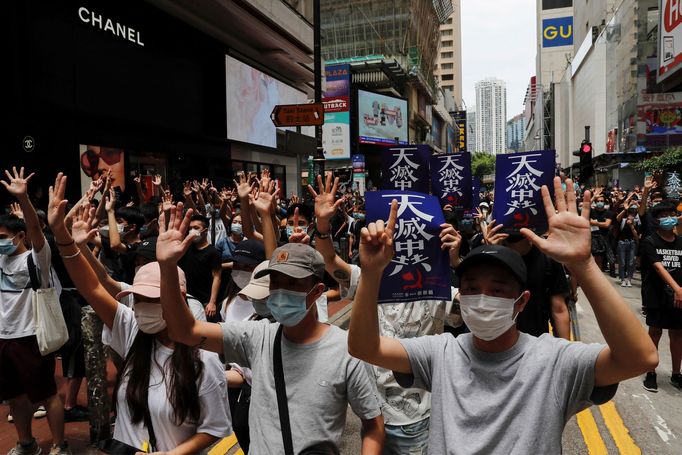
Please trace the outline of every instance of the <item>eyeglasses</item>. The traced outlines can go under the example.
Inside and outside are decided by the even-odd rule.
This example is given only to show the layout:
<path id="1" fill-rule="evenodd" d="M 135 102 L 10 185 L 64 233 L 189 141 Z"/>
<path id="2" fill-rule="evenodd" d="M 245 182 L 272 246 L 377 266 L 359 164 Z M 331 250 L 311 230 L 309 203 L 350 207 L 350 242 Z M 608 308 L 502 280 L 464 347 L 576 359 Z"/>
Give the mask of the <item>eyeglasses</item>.
<path id="1" fill-rule="evenodd" d="M 110 166 L 117 163 L 121 160 L 122 149 L 101 147 L 99 154 L 93 150 L 89 149 L 82 153 L 80 158 L 81 164 L 81 168 L 88 177 L 92 177 L 99 173 L 99 165 L 100 159 Z"/>

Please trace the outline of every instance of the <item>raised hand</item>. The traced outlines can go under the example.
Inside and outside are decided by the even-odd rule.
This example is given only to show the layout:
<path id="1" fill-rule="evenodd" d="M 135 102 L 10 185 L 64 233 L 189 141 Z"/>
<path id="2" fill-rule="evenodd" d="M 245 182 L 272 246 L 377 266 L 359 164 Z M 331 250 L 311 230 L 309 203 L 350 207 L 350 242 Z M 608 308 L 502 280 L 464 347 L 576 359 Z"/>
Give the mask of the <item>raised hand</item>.
<path id="1" fill-rule="evenodd" d="M 293 232 L 288 241 L 291 243 L 298 243 L 309 244 L 311 239 L 306 230 L 299 227 L 299 209 L 298 207 L 294 209 L 293 220 Z"/>
<path id="2" fill-rule="evenodd" d="M 22 210 L 20 204 L 16 203 L 11 203 L 10 206 L 10 214 L 15 216 L 21 219 L 24 219 L 24 215 Z"/>
<path id="3" fill-rule="evenodd" d="M 75 216 L 75 220 L 71 228 L 71 233 L 74 241 L 79 245 L 84 245 L 93 241 L 97 233 L 96 224 L 97 226 L 97 221 L 95 218 L 95 208 L 90 207 L 90 203 L 84 203 L 78 210 Z"/>
<path id="4" fill-rule="evenodd" d="M 462 236 L 451 224 L 445 223 L 440 225 L 441 230 L 439 236 L 441 243 L 441 249 L 445 251 L 446 250 L 452 253 L 456 253 L 458 256 L 462 241 Z"/>
<path id="5" fill-rule="evenodd" d="M 318 225 L 328 226 L 331 219 L 344 202 L 343 198 L 336 200 L 335 196 L 338 188 L 339 178 L 335 178 L 332 186 L 332 179 L 331 175 L 327 176 L 325 184 L 323 185 L 322 176 L 318 175 L 317 178 L 319 195 L 310 184 L 307 188 L 309 192 L 314 199 L 315 205 L 315 214 Z"/>
<path id="6" fill-rule="evenodd" d="M 187 212 L 183 217 L 183 204 L 178 202 L 177 206 L 171 205 L 168 225 L 166 228 L 165 216 L 165 212 L 162 212 L 159 218 L 159 235 L 157 239 L 156 254 L 158 263 L 169 263 L 176 264 L 186 252 L 192 243 L 193 235 L 188 235 L 188 230 L 191 217 L 193 213 L 192 209 L 187 210 Z"/>
<path id="7" fill-rule="evenodd" d="M 647 176 L 645 179 L 644 185 L 644 189 L 648 192 L 656 188 L 657 187 L 657 183 L 658 182 L 654 181 L 653 176 Z"/>
<path id="8" fill-rule="evenodd" d="M 209 186 L 209 181 L 207 178 L 203 178 L 201 183 L 200 186 L 201 190 L 205 192 Z"/>
<path id="9" fill-rule="evenodd" d="M 109 212 L 113 211 L 115 208 L 117 197 L 116 199 L 116 194 L 115 189 L 111 188 L 108 195 L 105 205 L 105 209 L 108 213 Z"/>
<path id="10" fill-rule="evenodd" d="M 160 187 L 162 184 L 162 176 L 159 174 L 155 174 L 155 175 L 152 181 L 153 185 L 156 186 Z"/>
<path id="11" fill-rule="evenodd" d="M 60 172 L 57 176 L 55 180 L 54 186 L 50 186 L 48 191 L 49 199 L 47 213 L 48 223 L 55 236 L 63 238 L 68 236 L 68 232 L 65 225 L 65 209 L 67 202 L 64 197 L 66 187 L 67 177 Z"/>
<path id="12" fill-rule="evenodd" d="M 191 185 L 189 181 L 185 181 L 183 187 L 183 194 L 187 200 L 188 199 L 191 198 L 193 191 Z"/>
<path id="13" fill-rule="evenodd" d="M 375 271 L 381 273 L 394 257 L 393 238 L 397 218 L 398 208 L 398 202 L 394 199 L 391 204 L 389 219 L 385 224 L 381 219 L 361 229 L 359 253 L 361 265 L 364 271 Z"/>
<path id="14" fill-rule="evenodd" d="M 243 172 L 238 173 L 239 182 L 234 180 L 235 187 L 237 190 L 238 197 L 243 200 L 248 199 L 251 192 L 257 185 L 256 181 L 252 185 Z"/>
<path id="15" fill-rule="evenodd" d="M 274 211 L 274 200 L 279 190 L 275 190 L 275 186 L 274 181 L 271 180 L 267 187 L 264 185 L 250 193 L 249 198 L 250 202 L 261 216 L 261 217 L 273 215 Z"/>
<path id="16" fill-rule="evenodd" d="M 24 177 L 24 167 L 21 167 L 18 172 L 16 167 L 12 167 L 12 174 L 6 169 L 5 173 L 8 178 L 8 183 L 1 179 L 0 181 L 10 194 L 16 197 L 26 196 L 28 189 L 28 183 L 35 173 L 32 173 L 26 177 Z"/>
<path id="17" fill-rule="evenodd" d="M 488 227 L 484 233 L 484 242 L 489 245 L 501 245 L 505 239 L 509 237 L 509 235 L 505 233 L 499 232 L 504 226 L 502 224 L 496 225 L 496 220 L 492 220 Z"/>
<path id="18" fill-rule="evenodd" d="M 525 228 L 521 230 L 522 234 L 544 253 L 553 259 L 569 267 L 579 267 L 589 261 L 591 256 L 590 207 L 591 200 L 589 191 L 585 192 L 582 202 L 582 215 L 577 214 L 576 197 L 571 179 L 567 179 L 567 189 L 565 193 L 557 176 L 554 180 L 554 187 L 556 199 L 556 211 L 546 186 L 542 187 L 541 191 L 549 226 L 549 231 L 547 239 L 541 238 L 530 230 Z"/>
<path id="19" fill-rule="evenodd" d="M 133 180 L 136 185 L 141 185 L 141 175 L 137 173 L 133 179 Z"/>

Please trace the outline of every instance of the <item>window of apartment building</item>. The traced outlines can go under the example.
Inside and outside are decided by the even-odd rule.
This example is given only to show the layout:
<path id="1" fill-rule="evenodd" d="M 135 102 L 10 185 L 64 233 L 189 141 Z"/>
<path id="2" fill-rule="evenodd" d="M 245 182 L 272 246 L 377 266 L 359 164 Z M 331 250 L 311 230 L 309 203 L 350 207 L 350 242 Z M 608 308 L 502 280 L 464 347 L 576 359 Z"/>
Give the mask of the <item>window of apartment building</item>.
<path id="1" fill-rule="evenodd" d="M 445 81 L 452 81 L 453 79 L 453 75 L 451 74 L 446 74 L 442 75 L 442 80 Z"/>
<path id="2" fill-rule="evenodd" d="M 443 40 L 441 44 L 442 44 L 443 47 L 452 47 L 453 43 L 453 41 L 451 40 Z"/>
<path id="3" fill-rule="evenodd" d="M 453 58 L 453 52 L 441 52 L 441 57 L 442 59 Z"/>
<path id="4" fill-rule="evenodd" d="M 445 70 L 449 69 L 453 69 L 454 65 L 453 63 L 444 63 L 440 65 L 441 67 L 441 69 Z"/>
<path id="5" fill-rule="evenodd" d="M 452 24 L 453 20 L 452 18 L 448 18 L 446 21 L 446 24 Z"/>
<path id="6" fill-rule="evenodd" d="M 443 29 L 445 30 L 441 30 L 441 36 L 452 36 L 453 34 L 453 30 L 451 29 Z"/>
<path id="7" fill-rule="evenodd" d="M 454 86 L 452 85 L 443 85 L 443 89 L 445 90 L 454 91 Z"/>

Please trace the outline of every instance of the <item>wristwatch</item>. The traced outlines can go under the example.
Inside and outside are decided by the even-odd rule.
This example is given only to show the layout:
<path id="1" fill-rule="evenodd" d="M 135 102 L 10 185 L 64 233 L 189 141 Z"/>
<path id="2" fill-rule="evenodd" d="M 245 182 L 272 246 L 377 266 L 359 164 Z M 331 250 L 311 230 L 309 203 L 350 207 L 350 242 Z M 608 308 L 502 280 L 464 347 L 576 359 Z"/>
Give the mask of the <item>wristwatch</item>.
<path id="1" fill-rule="evenodd" d="M 316 230 L 315 231 L 315 237 L 321 239 L 325 239 L 330 238 L 330 233 L 322 233 Z"/>

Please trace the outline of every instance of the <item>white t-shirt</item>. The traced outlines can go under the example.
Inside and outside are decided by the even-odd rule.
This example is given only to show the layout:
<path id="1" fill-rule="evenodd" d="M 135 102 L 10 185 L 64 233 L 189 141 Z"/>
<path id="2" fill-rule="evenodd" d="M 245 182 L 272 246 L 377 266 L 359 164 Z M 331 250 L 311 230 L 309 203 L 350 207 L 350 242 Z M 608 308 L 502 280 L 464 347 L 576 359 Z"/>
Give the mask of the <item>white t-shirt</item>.
<path id="1" fill-rule="evenodd" d="M 215 221 L 215 231 L 216 235 L 215 241 L 213 241 L 212 236 L 212 229 L 211 224 L 213 223 L 213 219 L 209 219 L 208 238 L 209 243 L 214 245 L 218 243 L 221 239 L 227 236 L 227 231 L 225 226 L 221 218 L 216 216 Z"/>
<path id="2" fill-rule="evenodd" d="M 446 301 L 418 301 L 416 302 L 378 305 L 378 314 L 380 335 L 398 339 L 412 338 L 443 333 Z M 382 408 L 385 424 L 390 425 L 407 425 L 422 421 L 430 416 L 431 406 L 431 394 L 422 388 L 405 388 L 398 384 L 394 375 L 393 371 L 374 366 L 370 366 L 373 376 L 376 380 L 379 394 L 383 400 Z M 342 298 L 353 299 L 357 288 L 361 272 L 360 267 L 351 264 L 351 276 L 349 288 L 340 287 Z"/>
<path id="3" fill-rule="evenodd" d="M 169 364 L 173 350 L 157 341 L 154 359 L 150 359 L 151 365 L 149 395 L 149 409 L 157 441 L 157 451 L 165 451 L 173 449 L 197 433 L 205 433 L 221 439 L 231 433 L 231 418 L 228 405 L 227 388 L 223 367 L 217 354 L 200 350 L 200 354 L 204 367 L 198 386 L 201 414 L 198 425 L 184 423 L 179 426 L 173 422 L 173 412 L 165 381 L 170 377 Z M 138 329 L 133 310 L 121 304 L 118 307 L 111 331 L 105 325 L 102 337 L 104 342 L 120 355 L 125 358 L 137 335 Z M 117 396 L 117 415 L 114 435 L 115 439 L 140 449 L 149 438 L 143 422 L 136 424 L 131 423 L 131 415 L 125 397 L 128 379 L 123 377 Z M 165 366 L 163 372 L 159 366 Z"/>
<path id="4" fill-rule="evenodd" d="M 47 288 L 51 285 L 61 291 L 57 276 L 51 273 L 51 250 L 46 241 L 40 252 L 33 249 L 14 256 L 0 255 L 0 339 L 12 339 L 35 335 L 35 326 L 33 316 L 30 278 L 28 268 L 28 256 L 31 254 L 43 287 Z"/>

